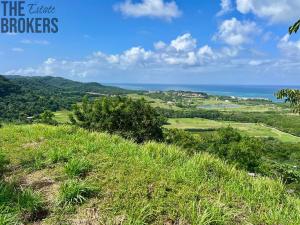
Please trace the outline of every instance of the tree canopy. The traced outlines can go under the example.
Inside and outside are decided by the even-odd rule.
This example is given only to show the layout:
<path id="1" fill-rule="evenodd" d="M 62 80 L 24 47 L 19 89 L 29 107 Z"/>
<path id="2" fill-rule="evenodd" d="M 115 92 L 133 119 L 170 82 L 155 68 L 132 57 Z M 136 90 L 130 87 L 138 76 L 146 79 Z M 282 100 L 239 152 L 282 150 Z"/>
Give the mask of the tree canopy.
<path id="1" fill-rule="evenodd" d="M 131 98 L 121 97 L 106 97 L 94 100 L 89 100 L 86 96 L 81 103 L 74 106 L 73 114 L 69 116 L 71 121 L 74 124 L 89 130 L 96 131 L 106 131 L 106 132 L 118 134 L 126 138 L 132 139 L 138 143 L 150 140 L 160 141 L 163 137 L 162 127 L 166 120 L 153 108 L 142 99 L 140 100 L 132 100 Z"/>

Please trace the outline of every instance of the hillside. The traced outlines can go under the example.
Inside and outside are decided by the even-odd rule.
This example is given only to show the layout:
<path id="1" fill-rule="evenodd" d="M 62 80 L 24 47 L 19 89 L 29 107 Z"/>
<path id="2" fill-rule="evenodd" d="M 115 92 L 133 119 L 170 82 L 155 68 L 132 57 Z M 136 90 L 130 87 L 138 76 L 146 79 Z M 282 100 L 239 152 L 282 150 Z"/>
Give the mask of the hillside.
<path id="1" fill-rule="evenodd" d="M 0 76 L 0 97 L 5 97 L 3 96 L 9 95 L 13 93 L 16 93 L 19 88 L 18 86 L 13 83 L 13 82 L 2 76 Z"/>
<path id="2" fill-rule="evenodd" d="M 106 86 L 96 83 L 82 83 L 57 77 L 39 77 L 5 76 L 0 76 L 0 120 L 17 121 L 15 120 L 26 121 L 26 118 L 37 115 L 46 110 L 57 111 L 57 110 L 70 109 L 72 105 L 80 101 L 84 95 L 89 95 L 92 97 L 102 95 L 116 95 L 129 93 L 131 92 L 118 88 Z"/>
<path id="3" fill-rule="evenodd" d="M 25 125 L 19 126 L 7 125 L 0 129 L 0 148 L 4 154 L 10 161 L 0 188 L 0 223 L 6 220 L 10 222 L 19 220 L 26 221 L 33 224 L 36 220 L 42 220 L 37 224 L 300 224 L 300 200 L 288 194 L 283 185 L 278 181 L 260 177 L 251 177 L 245 172 L 240 171 L 207 154 L 198 154 L 190 157 L 176 147 L 153 143 L 138 145 L 117 136 L 111 136 L 101 133 L 92 133 L 69 126 L 54 127 L 42 125 Z M 2 156 L 0 162 L 4 162 Z"/>

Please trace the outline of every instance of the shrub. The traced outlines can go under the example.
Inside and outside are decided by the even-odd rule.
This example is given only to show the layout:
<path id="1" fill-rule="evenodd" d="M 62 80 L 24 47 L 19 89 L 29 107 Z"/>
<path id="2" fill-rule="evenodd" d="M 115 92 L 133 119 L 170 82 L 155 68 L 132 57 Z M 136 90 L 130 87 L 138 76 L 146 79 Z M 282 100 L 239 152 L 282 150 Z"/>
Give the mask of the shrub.
<path id="1" fill-rule="evenodd" d="M 104 131 L 118 134 L 126 138 L 131 139 L 139 143 L 150 140 L 160 141 L 163 137 L 162 127 L 166 120 L 158 114 L 158 112 L 143 100 L 133 100 L 129 98 L 116 97 L 112 98 L 104 98 L 93 101 L 89 101 L 87 97 L 85 97 L 81 105 L 75 105 L 74 108 L 73 113 L 70 117 L 71 122 L 74 124 L 89 130 L 98 131 Z"/>
<path id="2" fill-rule="evenodd" d="M 263 145 L 261 141 L 256 138 L 242 137 L 238 131 L 230 127 L 226 128 L 222 128 L 218 130 L 211 140 L 208 140 L 209 144 L 208 151 L 224 159 L 230 161 L 228 162 L 236 163 L 239 168 L 245 169 L 251 172 L 255 172 L 260 164 L 261 156 L 263 151 Z"/>
<path id="3" fill-rule="evenodd" d="M 70 180 L 63 184 L 60 188 L 58 201 L 59 205 L 66 205 L 81 204 L 94 195 L 98 190 L 94 187 L 89 186 L 84 183 L 77 180 Z"/>
<path id="4" fill-rule="evenodd" d="M 164 132 L 164 142 L 166 142 L 168 144 L 172 144 L 176 145 L 185 149 L 190 153 L 194 153 L 205 150 L 204 142 L 202 141 L 200 136 L 197 137 L 189 132 L 183 130 L 175 129 L 165 129 Z"/>
<path id="5" fill-rule="evenodd" d="M 70 177 L 81 177 L 86 175 L 92 168 L 92 166 L 89 161 L 88 161 L 84 159 L 72 159 L 66 164 L 65 169 L 66 174 Z"/>
<path id="6" fill-rule="evenodd" d="M 49 110 L 44 111 L 41 115 L 38 116 L 37 121 L 37 122 L 46 124 L 51 125 L 58 125 L 58 122 L 53 118 L 55 117 L 54 113 Z"/>

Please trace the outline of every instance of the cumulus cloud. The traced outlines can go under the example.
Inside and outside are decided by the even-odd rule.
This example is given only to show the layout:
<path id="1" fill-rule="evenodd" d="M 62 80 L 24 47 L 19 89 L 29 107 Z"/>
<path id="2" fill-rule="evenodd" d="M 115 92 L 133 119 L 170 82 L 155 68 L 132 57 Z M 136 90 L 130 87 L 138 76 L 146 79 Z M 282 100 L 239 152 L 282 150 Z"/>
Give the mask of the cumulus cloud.
<path id="1" fill-rule="evenodd" d="M 269 22 L 273 23 L 292 22 L 297 19 L 298 19 L 299 15 L 300 7 L 300 1 L 298 0 L 236 0 L 236 2 L 237 10 L 243 14 L 252 13 L 257 16 L 261 18 L 265 18 L 269 20 Z"/>
<path id="2" fill-rule="evenodd" d="M 115 11 L 119 11 L 124 15 L 130 17 L 136 17 L 134 18 L 143 17 L 158 18 L 168 20 L 166 21 L 171 21 L 172 19 L 180 17 L 182 13 L 181 12 L 178 7 L 175 1 L 172 1 L 166 2 L 163 0 L 142 0 L 142 2 L 138 3 L 133 3 L 132 0 L 126 0 L 126 1 L 118 4 L 114 6 Z"/>
<path id="3" fill-rule="evenodd" d="M 118 54 L 107 54 L 100 51 L 94 53 L 80 60 L 69 60 L 50 58 L 46 59 L 41 65 L 35 68 L 31 67 L 12 70 L 5 73 L 6 74 L 35 75 L 55 75 L 66 74 L 72 77 L 86 77 L 86 76 L 98 74 L 105 71 L 120 71 L 136 69 L 151 69 L 162 70 L 166 68 L 200 68 L 215 64 L 227 64 L 228 60 L 238 55 L 238 50 L 232 47 L 227 47 L 219 49 L 214 49 L 207 45 L 197 47 L 197 40 L 189 33 L 181 35 L 167 43 L 161 41 L 154 43 L 154 49 L 150 50 L 147 50 L 140 46 L 133 47 Z"/>
<path id="4" fill-rule="evenodd" d="M 218 29 L 217 33 L 214 37 L 215 40 L 220 40 L 231 46 L 240 46 L 247 43 L 251 42 L 251 38 L 257 33 L 261 31 L 259 29 L 255 22 L 245 21 L 240 21 L 235 18 L 231 18 L 233 19 L 226 20 L 222 22 Z"/>
<path id="5" fill-rule="evenodd" d="M 221 9 L 217 14 L 217 16 L 221 16 L 232 10 L 232 1 L 230 0 L 221 0 L 220 7 L 221 5 Z"/>

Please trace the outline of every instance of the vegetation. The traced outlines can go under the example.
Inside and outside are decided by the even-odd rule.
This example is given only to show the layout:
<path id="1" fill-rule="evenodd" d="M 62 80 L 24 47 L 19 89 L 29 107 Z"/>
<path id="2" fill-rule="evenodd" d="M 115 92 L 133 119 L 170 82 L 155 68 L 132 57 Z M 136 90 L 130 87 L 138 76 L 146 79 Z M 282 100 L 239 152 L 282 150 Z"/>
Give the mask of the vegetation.
<path id="1" fill-rule="evenodd" d="M 283 89 L 277 93 L 277 97 L 280 99 L 285 99 L 285 101 L 290 103 L 294 113 L 299 113 L 300 115 L 300 90 L 287 89 Z"/>
<path id="2" fill-rule="evenodd" d="M 43 201 L 50 210 L 39 224 L 70 224 L 81 221 L 89 223 L 111 224 L 116 222 L 126 224 L 160 224 L 169 223 L 208 224 L 300 224 L 300 200 L 291 194 L 279 180 L 260 177 L 251 177 L 246 173 L 206 153 L 188 154 L 182 148 L 162 144 L 150 143 L 139 145 L 116 136 L 100 133 L 94 133 L 68 126 L 28 125 L 17 126 L 13 125 L 5 125 L 0 131 L 1 142 L 0 147 L 11 162 L 8 168 L 15 168 L 15 172 L 21 180 L 26 180 L 33 193 L 40 192 Z M 81 180 L 69 180 L 63 172 L 65 163 L 50 163 L 48 158 L 49 152 L 59 147 L 73 150 L 78 158 L 85 158 L 94 166 L 93 171 Z M 21 164 L 24 157 L 32 157 L 30 151 L 43 155 L 42 159 L 45 167 L 38 169 L 33 168 L 32 172 Z M 10 211 L 18 205 L 10 205 L 5 199 L 11 200 L 9 194 L 4 194 L 5 198 L 1 196 L 0 205 Z M 24 222 L 24 218 L 16 212 L 15 217 L 7 217 L 13 222 Z M 8 179 L 13 175 L 6 173 Z"/>
<path id="3" fill-rule="evenodd" d="M 88 161 L 85 159 L 72 159 L 67 163 L 65 167 L 65 171 L 69 177 L 82 177 L 84 176 L 91 170 L 92 166 L 89 161 Z"/>
<path id="4" fill-rule="evenodd" d="M 96 189 L 93 187 L 91 187 L 84 183 L 80 181 L 76 180 L 71 180 L 62 184 L 60 188 L 59 193 L 58 201 L 59 205 L 65 205 L 80 204 L 84 203 L 87 199 L 91 197 L 96 193 Z"/>
<path id="5" fill-rule="evenodd" d="M 293 33 L 297 33 L 298 29 L 299 31 L 300 24 L 300 20 L 298 20 L 295 24 L 289 27 L 289 34 L 291 35 Z"/>
<path id="6" fill-rule="evenodd" d="M 300 117 L 297 115 L 285 114 L 273 112 L 241 112 L 237 111 L 225 112 L 214 110 L 205 110 L 201 109 L 195 110 L 189 110 L 179 111 L 160 109 L 159 113 L 169 118 L 202 118 L 211 120 L 222 121 L 231 121 L 243 123 L 257 123 L 264 124 L 271 127 L 275 128 L 279 130 L 296 136 L 300 136 Z"/>
<path id="7" fill-rule="evenodd" d="M 162 126 L 165 122 L 165 119 L 158 114 L 149 104 L 146 104 L 144 100 L 133 100 L 129 98 L 116 97 L 114 98 L 104 98 L 93 101 L 89 101 L 87 97 L 85 97 L 80 105 L 75 105 L 73 114 L 69 117 L 72 123 L 83 128 L 94 131 L 105 131 L 111 133 L 119 134 L 126 138 L 132 139 L 139 143 L 151 140 L 162 140 Z"/>
<path id="8" fill-rule="evenodd" d="M 130 91 L 126 91 L 122 89 L 104 86 L 96 83 L 82 83 L 56 77 L 32 77 L 10 76 L 5 77 L 0 75 L 0 120 L 28 122 L 28 117 L 38 116 L 47 110 L 56 111 L 66 109 L 71 110 L 72 105 L 80 101 L 84 95 L 88 95 L 92 98 L 104 95 L 110 95 L 130 93 Z"/>
<path id="9" fill-rule="evenodd" d="M 169 128 L 174 128 L 183 129 L 195 133 L 208 133 L 217 130 L 221 128 L 225 128 L 229 126 L 233 128 L 237 129 L 245 136 L 258 137 L 265 138 L 276 139 L 282 142 L 300 143 L 300 137 L 296 136 L 290 134 L 271 127 L 265 125 L 260 123 L 246 123 L 236 122 L 217 120 L 210 120 L 199 118 L 177 118 L 175 119 L 169 119 L 168 122 L 169 124 L 164 127 Z"/>
<path id="10" fill-rule="evenodd" d="M 290 103 L 292 108 L 295 113 L 299 113 L 300 115 L 300 90 L 290 89 L 283 89 L 277 93 L 277 97 L 280 99 L 285 99 L 285 101 Z M 300 25 L 300 20 L 298 20 L 295 24 L 289 27 L 289 34 L 297 33 L 299 29 Z"/>

